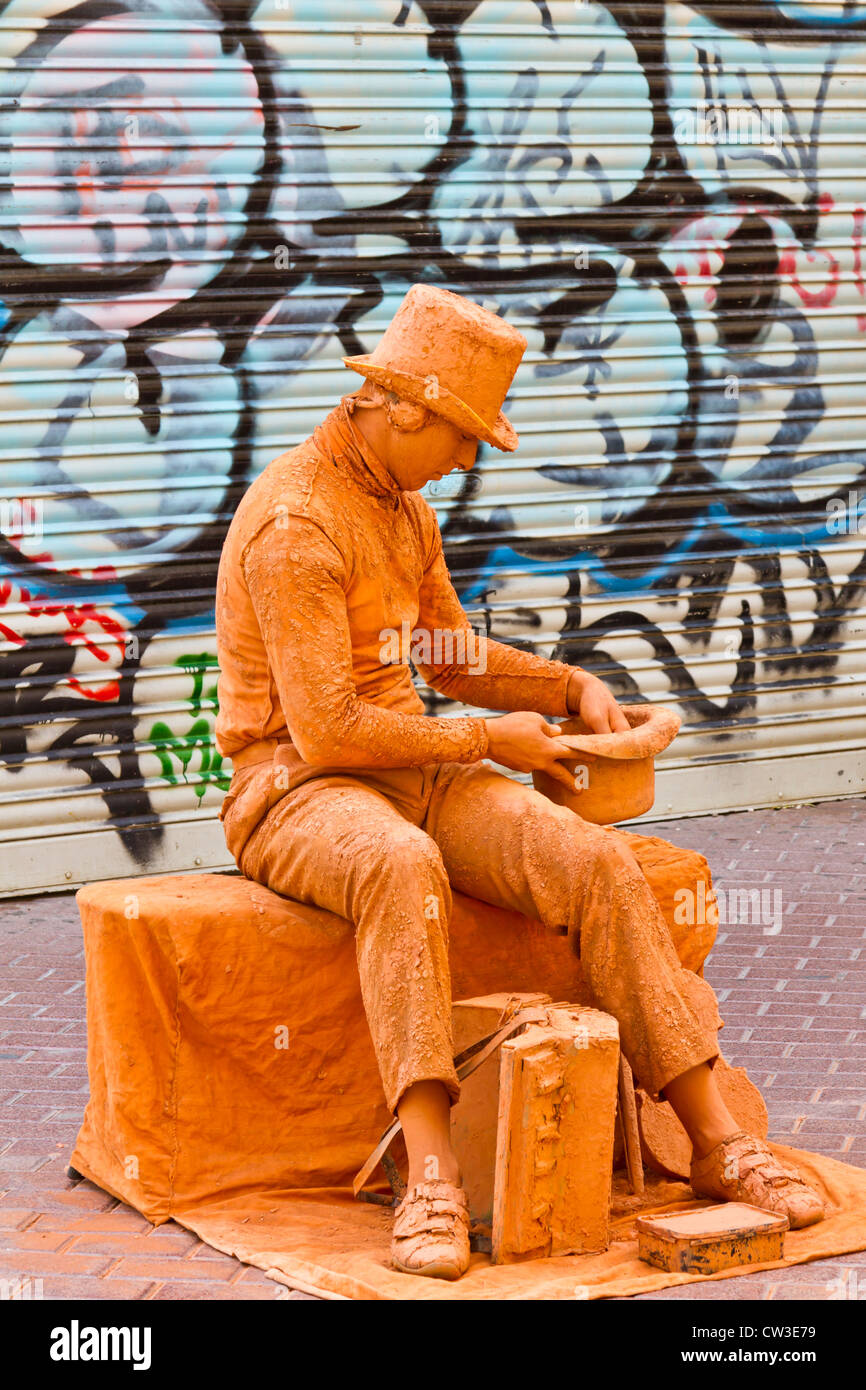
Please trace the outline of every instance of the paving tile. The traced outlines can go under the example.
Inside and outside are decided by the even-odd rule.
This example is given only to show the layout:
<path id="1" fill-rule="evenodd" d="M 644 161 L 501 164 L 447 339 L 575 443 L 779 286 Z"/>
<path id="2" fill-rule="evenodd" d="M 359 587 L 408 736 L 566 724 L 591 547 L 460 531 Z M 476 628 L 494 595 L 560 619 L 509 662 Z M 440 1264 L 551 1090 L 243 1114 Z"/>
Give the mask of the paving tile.
<path id="1" fill-rule="evenodd" d="M 12 1275 L 23 1275 L 104 1274 L 113 1262 L 108 1258 L 101 1256 L 39 1250 L 9 1251 L 3 1249 L 0 1253 L 0 1278 Z"/>
<path id="2" fill-rule="evenodd" d="M 36 1210 L 20 1207 L 0 1208 L 0 1231 L 15 1230 L 21 1230 L 38 1221 L 39 1214 Z"/>
<path id="3" fill-rule="evenodd" d="M 166 1281 L 150 1296 L 154 1301 L 179 1300 L 192 1301 L 320 1301 L 298 1291 L 290 1289 L 272 1280 L 266 1280 L 267 1287 L 258 1285 L 215 1285 L 211 1283 L 180 1282 Z"/>
<path id="4" fill-rule="evenodd" d="M 128 1256 L 133 1257 L 161 1259 L 174 1258 L 180 1259 L 189 1256 L 191 1243 L 196 1240 L 185 1233 L 172 1235 L 155 1242 L 149 1234 L 136 1231 L 109 1233 L 100 1232 L 79 1233 L 67 1231 L 63 1232 L 65 1240 L 71 1240 L 70 1249 L 83 1254 L 106 1254 L 120 1258 Z M 204 1247 L 208 1254 L 215 1260 L 220 1258 L 214 1251 Z M 235 1271 L 237 1262 L 224 1257 Z"/>
<path id="5" fill-rule="evenodd" d="M 120 1279 L 108 1281 L 102 1278 L 83 1276 L 56 1276 L 52 1274 L 43 1278 L 42 1292 L 45 1300 L 69 1300 L 80 1301 L 103 1300 L 136 1300 L 145 1298 L 154 1290 L 154 1283 L 145 1279 Z"/>
<path id="6" fill-rule="evenodd" d="M 0 1230 L 0 1261 L 9 1252 L 34 1250 L 57 1251 L 70 1244 L 70 1237 L 68 1233 L 30 1225 L 22 1230 L 14 1230 L 6 1229 Z"/>
<path id="7" fill-rule="evenodd" d="M 211 1252 L 213 1258 L 196 1261 L 189 1259 L 162 1257 L 157 1253 L 153 1255 L 130 1255 L 123 1258 L 108 1271 L 108 1279 L 145 1277 L 154 1280 L 190 1280 L 227 1281 L 238 1272 L 238 1261 L 228 1258 L 220 1259 L 217 1252 Z"/>
<path id="8" fill-rule="evenodd" d="M 87 1233 L 148 1233 L 153 1229 L 145 1217 L 122 1204 L 105 1211 L 83 1211 L 52 1203 L 49 1209 L 39 1215 L 37 1224 L 56 1230 L 66 1231 L 71 1235 Z"/>

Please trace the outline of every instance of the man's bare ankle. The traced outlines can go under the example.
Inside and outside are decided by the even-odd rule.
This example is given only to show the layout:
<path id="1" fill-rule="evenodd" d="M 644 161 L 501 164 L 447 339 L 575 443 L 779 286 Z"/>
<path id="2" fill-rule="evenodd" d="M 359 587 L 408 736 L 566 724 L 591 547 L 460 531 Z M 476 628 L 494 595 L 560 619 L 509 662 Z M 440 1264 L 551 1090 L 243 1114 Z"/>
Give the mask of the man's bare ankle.
<path id="1" fill-rule="evenodd" d="M 432 1181 L 444 1181 L 458 1187 L 462 1187 L 462 1176 L 456 1158 L 450 1159 L 442 1158 L 434 1159 L 429 1157 L 422 1166 L 410 1166 L 407 1182 L 409 1188 Z"/>
<path id="2" fill-rule="evenodd" d="M 738 1131 L 736 1126 L 718 1130 L 705 1131 L 698 1135 L 691 1135 L 694 1161 L 706 1158 L 712 1151 Z"/>

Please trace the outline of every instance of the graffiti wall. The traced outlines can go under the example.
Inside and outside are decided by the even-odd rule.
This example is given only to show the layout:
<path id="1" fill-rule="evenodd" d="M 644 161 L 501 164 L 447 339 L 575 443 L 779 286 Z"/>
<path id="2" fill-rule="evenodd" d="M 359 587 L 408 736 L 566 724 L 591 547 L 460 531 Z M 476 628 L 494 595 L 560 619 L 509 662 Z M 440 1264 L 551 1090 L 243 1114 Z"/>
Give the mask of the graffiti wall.
<path id="1" fill-rule="evenodd" d="M 118 874 L 226 863 L 217 813 L 230 773 L 213 745 L 216 692 L 213 593 L 221 542 L 239 496 L 272 457 L 303 438 L 354 380 L 339 359 L 371 349 L 410 283 L 425 279 L 473 296 L 517 324 L 530 342 L 507 408 L 522 438 L 513 457 L 482 447 L 476 472 L 430 487 L 464 605 L 496 636 L 597 670 L 620 696 L 678 704 L 686 725 L 665 766 L 659 811 L 713 809 L 862 791 L 866 628 L 866 4 L 825 2 L 595 3 L 591 0 L 230 0 L 11 0 L 0 9 L 0 403 L 3 431 L 0 477 L 0 823 L 5 891 Z"/>

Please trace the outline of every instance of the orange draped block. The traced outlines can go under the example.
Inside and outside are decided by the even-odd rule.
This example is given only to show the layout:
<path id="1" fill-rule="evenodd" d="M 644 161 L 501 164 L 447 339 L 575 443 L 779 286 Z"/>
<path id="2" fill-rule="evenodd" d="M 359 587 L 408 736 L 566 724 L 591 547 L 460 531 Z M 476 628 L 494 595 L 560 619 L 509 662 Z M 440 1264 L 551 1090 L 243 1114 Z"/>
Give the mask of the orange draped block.
<path id="1" fill-rule="evenodd" d="M 158 1224 L 209 1199 L 255 1190 L 347 1186 L 389 1121 L 360 993 L 352 926 L 342 918 L 281 897 L 251 880 L 228 874 L 114 880 L 88 885 L 77 894 L 84 934 L 87 969 L 88 1064 L 91 1094 L 71 1162 L 80 1172 Z M 547 933 L 535 922 L 455 893 L 449 932 L 453 998 L 506 992 L 546 992 L 556 1000 L 589 1003 L 578 963 L 565 937 Z M 682 963 L 699 971 L 712 942 L 713 928 L 675 921 L 674 892 L 710 881 L 705 859 L 656 839 L 625 834 L 667 916 Z"/>

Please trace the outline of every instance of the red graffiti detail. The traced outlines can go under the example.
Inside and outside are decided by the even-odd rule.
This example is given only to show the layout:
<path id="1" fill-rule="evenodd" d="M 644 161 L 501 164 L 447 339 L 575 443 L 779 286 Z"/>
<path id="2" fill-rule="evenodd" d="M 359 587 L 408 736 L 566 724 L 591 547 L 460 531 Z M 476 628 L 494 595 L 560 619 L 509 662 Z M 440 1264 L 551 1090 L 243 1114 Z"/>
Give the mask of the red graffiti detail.
<path id="1" fill-rule="evenodd" d="M 712 278 L 714 274 L 709 252 L 703 250 L 697 257 L 697 267 L 689 269 L 682 261 L 678 261 L 674 270 L 674 276 L 681 283 L 686 283 L 693 277 L 701 279 Z M 707 298 L 707 303 L 711 303 L 715 296 L 716 291 L 711 289 L 705 293 L 713 298 Z"/>
<path id="2" fill-rule="evenodd" d="M 779 261 L 779 278 L 790 277 L 792 285 L 804 305 L 819 308 L 828 307 L 834 302 L 838 288 L 839 264 L 828 250 L 806 252 L 806 259 L 813 263 L 820 254 L 826 258 L 830 266 L 830 281 L 819 291 L 811 291 L 802 285 L 797 272 L 797 256 L 793 250 L 782 251 Z"/>
<path id="3" fill-rule="evenodd" d="M 105 702 L 117 699 L 119 695 L 119 682 L 115 680 L 108 682 L 102 687 L 84 687 L 76 677 L 68 677 L 66 683 L 88 699 Z"/>
<path id="4" fill-rule="evenodd" d="M 77 604 L 48 600 L 46 595 L 32 594 L 22 586 L 18 591 L 30 617 L 50 617 L 63 616 L 70 630 L 62 635 L 67 644 L 84 646 L 89 654 L 101 662 L 109 661 L 113 650 L 123 651 L 126 631 L 120 622 L 109 613 L 100 612 L 91 603 Z M 84 685 L 77 677 L 69 676 L 63 682 L 87 699 L 103 702 L 119 699 L 120 691 L 119 681 L 114 679 L 96 687 Z M 0 636 L 20 647 L 25 647 L 29 640 L 4 623 L 0 623 Z M 12 581 L 3 578 L 0 582 L 0 607 L 6 606 L 12 595 Z M 117 578 L 114 566 L 100 566 L 91 573 L 107 578 Z M 85 625 L 93 623 L 107 635 L 98 641 L 85 631 Z"/>
<path id="5" fill-rule="evenodd" d="M 94 623 L 108 636 L 114 638 L 118 647 L 122 647 L 125 639 L 125 630 L 119 622 L 109 614 L 98 612 L 91 603 L 81 605 L 49 603 L 30 603 L 27 611 L 33 616 L 63 616 L 72 630 L 64 634 L 64 640 L 71 645 L 83 645 L 93 657 L 103 662 L 110 659 L 110 652 L 96 642 L 84 629 L 86 624 Z"/>
<path id="6" fill-rule="evenodd" d="M 6 624 L 0 623 L 0 633 L 7 640 L 19 646 L 25 646 L 27 640 Z M 10 580 L 0 580 L 0 606 L 5 606 L 11 596 L 12 588 L 12 584 Z"/>

